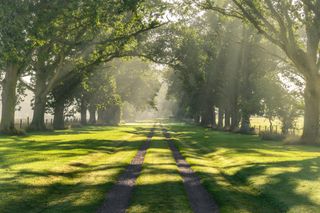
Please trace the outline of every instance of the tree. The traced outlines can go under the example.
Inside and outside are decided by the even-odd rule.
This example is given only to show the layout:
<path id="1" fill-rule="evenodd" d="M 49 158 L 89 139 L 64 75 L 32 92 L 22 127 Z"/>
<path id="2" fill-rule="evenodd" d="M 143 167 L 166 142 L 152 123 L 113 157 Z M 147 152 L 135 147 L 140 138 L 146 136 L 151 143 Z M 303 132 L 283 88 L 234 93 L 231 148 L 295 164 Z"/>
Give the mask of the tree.
<path id="1" fill-rule="evenodd" d="M 285 0 L 281 1 L 273 0 L 258 1 L 244 0 L 232 0 L 234 8 L 226 7 L 222 7 L 215 5 L 210 1 L 206 1 L 205 7 L 209 9 L 217 10 L 226 14 L 243 18 L 249 22 L 268 40 L 282 49 L 297 69 L 303 76 L 306 82 L 304 97 L 305 104 L 304 125 L 303 134 L 301 138 L 301 143 L 316 143 L 319 137 L 320 95 L 320 59 L 319 55 L 320 31 L 320 1 L 304 0 L 293 1 Z"/>
<path id="2" fill-rule="evenodd" d="M 34 79 L 35 84 L 34 87 L 35 94 L 34 113 L 30 129 L 37 130 L 45 129 L 44 120 L 45 105 L 50 92 L 70 73 L 82 70 L 89 66 L 109 61 L 116 57 L 120 57 L 129 50 L 135 47 L 135 37 L 141 33 L 161 25 L 156 19 L 162 11 L 154 11 L 150 15 L 147 4 L 140 1 L 131 2 L 117 3 L 106 1 L 84 1 L 80 3 L 77 1 L 65 2 L 59 6 L 59 1 L 42 6 L 49 11 L 45 15 L 52 14 L 53 18 L 49 21 L 37 23 L 43 27 L 39 36 L 37 31 L 33 37 L 35 42 L 39 42 L 42 44 L 35 57 L 34 68 L 35 72 Z M 43 12 L 38 10 L 39 16 L 43 16 Z M 47 25 L 43 26 L 44 22 Z"/>
<path id="3" fill-rule="evenodd" d="M 13 134 L 17 132 L 14 126 L 15 110 L 17 99 L 16 91 L 17 83 L 21 74 L 25 71 L 31 56 L 32 48 L 31 42 L 28 41 L 26 30 L 31 27 L 33 18 L 30 11 L 30 1 L 25 1 L 14 0 L 12 1 L 2 1 L 0 4 L 0 23 L 2 27 L 0 29 L 0 69 L 4 71 L 4 78 L 1 82 L 2 90 L 2 112 L 0 128 L 0 132 L 9 134 Z"/>

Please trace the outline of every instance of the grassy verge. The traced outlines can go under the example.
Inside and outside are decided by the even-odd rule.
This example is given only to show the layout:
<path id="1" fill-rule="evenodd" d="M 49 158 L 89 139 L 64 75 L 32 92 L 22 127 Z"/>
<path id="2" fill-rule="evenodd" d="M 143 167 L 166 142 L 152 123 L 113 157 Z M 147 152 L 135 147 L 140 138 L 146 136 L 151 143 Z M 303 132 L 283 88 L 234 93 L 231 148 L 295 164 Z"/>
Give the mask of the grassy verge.
<path id="1" fill-rule="evenodd" d="M 241 135 L 222 132 L 218 132 L 194 126 L 171 126 L 171 130 L 174 132 L 173 136 L 177 145 L 192 167 L 199 175 L 206 188 L 212 193 L 219 205 L 222 212 L 292 212 L 320 212 L 320 147 L 289 146 L 285 146 L 278 142 L 262 141 L 256 136 Z"/>
<path id="2" fill-rule="evenodd" d="M 190 213 L 192 212 L 189 206 L 187 196 L 184 189 L 183 184 L 173 157 L 167 143 L 162 136 L 159 138 L 159 131 L 152 141 L 151 146 L 147 152 L 142 172 L 137 181 L 134 191 L 130 207 L 127 212 L 130 213 L 147 213 L 151 212 L 158 213 L 166 213 L 173 212 Z"/>
<path id="3" fill-rule="evenodd" d="M 141 128 L 133 126 L 124 126 L 120 127 L 96 127 L 73 130 L 41 133 L 28 135 L 24 137 L 0 137 L 0 212 L 78 212 L 94 212 L 101 204 L 109 187 L 113 184 L 118 175 L 133 158 L 141 144 L 145 141 L 149 128 Z"/>

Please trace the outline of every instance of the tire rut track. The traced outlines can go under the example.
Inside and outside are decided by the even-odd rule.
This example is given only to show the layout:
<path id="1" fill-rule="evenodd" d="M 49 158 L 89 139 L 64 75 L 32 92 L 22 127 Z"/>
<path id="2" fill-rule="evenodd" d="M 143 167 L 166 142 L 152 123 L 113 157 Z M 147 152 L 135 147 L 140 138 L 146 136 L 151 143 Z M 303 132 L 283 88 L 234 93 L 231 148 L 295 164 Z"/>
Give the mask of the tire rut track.
<path id="1" fill-rule="evenodd" d="M 171 139 L 170 135 L 166 129 L 162 128 L 163 133 L 167 140 L 170 148 L 173 154 L 175 160 L 178 167 L 179 172 L 183 180 L 184 186 L 188 196 L 191 207 L 195 213 L 220 213 L 217 205 L 211 196 L 205 188 L 201 184 L 200 179 L 195 173 L 190 166 L 186 161 L 174 143 Z"/>
<path id="2" fill-rule="evenodd" d="M 135 183 L 142 170 L 142 166 L 144 161 L 145 155 L 147 151 L 150 146 L 151 140 L 154 134 L 155 125 L 151 130 L 147 137 L 147 139 L 140 148 L 135 156 L 129 165 L 121 175 L 115 185 L 108 191 L 104 202 L 100 208 L 98 209 L 97 213 L 124 213 L 128 207 Z"/>

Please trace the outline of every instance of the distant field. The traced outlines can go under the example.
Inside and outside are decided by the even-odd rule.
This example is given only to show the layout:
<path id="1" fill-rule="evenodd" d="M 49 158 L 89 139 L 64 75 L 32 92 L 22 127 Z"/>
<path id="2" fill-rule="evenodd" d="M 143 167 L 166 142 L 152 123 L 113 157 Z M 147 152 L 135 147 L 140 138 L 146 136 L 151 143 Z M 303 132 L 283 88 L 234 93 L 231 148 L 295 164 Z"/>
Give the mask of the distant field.
<path id="1" fill-rule="evenodd" d="M 24 137 L 0 137 L 0 213 L 15 213 L 54 212 L 58 213 L 69 212 L 95 212 L 98 207 L 102 204 L 106 192 L 114 182 L 119 174 L 131 160 L 146 137 L 150 127 L 126 126 L 120 127 L 96 127 L 36 134 L 31 134 Z"/>
<path id="2" fill-rule="evenodd" d="M 257 131 L 260 125 L 261 129 L 261 131 L 264 131 L 266 127 L 268 130 L 270 126 L 269 120 L 263 117 L 252 117 L 250 121 L 251 122 L 251 126 L 256 128 Z M 296 123 L 295 132 L 296 135 L 300 135 L 302 134 L 303 124 L 303 117 L 299 117 L 295 122 Z M 276 127 L 279 133 L 281 130 L 281 123 L 279 119 L 275 119 L 272 123 L 273 123 L 273 130 L 275 131 Z"/>
<path id="3" fill-rule="evenodd" d="M 320 147 L 306 146 L 287 146 L 283 145 L 279 142 L 263 141 L 256 136 L 241 135 L 237 134 L 223 132 L 219 132 L 195 126 L 171 126 L 172 135 L 177 145 L 192 167 L 200 176 L 203 183 L 219 204 L 222 213 L 260 212 L 272 213 L 279 212 L 302 213 L 309 212 L 316 213 L 320 212 Z"/>

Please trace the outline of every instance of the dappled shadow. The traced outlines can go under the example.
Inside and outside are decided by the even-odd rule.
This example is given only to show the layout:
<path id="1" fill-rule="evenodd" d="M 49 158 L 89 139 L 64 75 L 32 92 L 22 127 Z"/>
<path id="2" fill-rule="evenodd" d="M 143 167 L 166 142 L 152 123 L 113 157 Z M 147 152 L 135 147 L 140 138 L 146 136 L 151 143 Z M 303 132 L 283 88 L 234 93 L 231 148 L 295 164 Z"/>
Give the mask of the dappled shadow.
<path id="1" fill-rule="evenodd" d="M 274 174 L 268 174 L 268 181 L 259 187 L 260 195 L 261 196 L 269 200 L 273 203 L 278 203 L 278 205 L 282 207 L 282 209 L 286 211 L 296 206 L 303 205 L 313 206 L 315 208 L 320 209 L 320 203 L 316 203 L 304 194 L 297 191 L 298 181 L 302 180 L 309 181 L 314 181 L 316 182 L 320 180 L 320 157 L 314 157 L 316 158 L 305 159 L 307 160 L 285 161 L 279 162 L 257 163 L 253 163 L 248 165 L 232 175 L 224 174 L 224 177 L 231 181 L 234 185 L 251 184 L 250 178 L 254 177 L 258 178 L 261 176 L 266 175 L 268 169 L 279 169 L 292 168 L 296 168 L 292 171 L 281 172 Z M 276 196 L 278 195 L 277 191 L 281 191 L 282 190 L 286 190 L 288 195 L 289 193 L 291 198 L 290 200 L 283 199 L 287 202 L 282 202 L 283 198 Z"/>
<path id="2" fill-rule="evenodd" d="M 320 189 L 316 183 L 320 180 L 320 164 L 319 147 L 309 146 L 305 147 L 299 146 L 285 146 L 278 142 L 268 142 L 260 140 L 258 137 L 254 136 L 235 134 L 222 132 L 215 132 L 211 130 L 204 130 L 197 127 L 184 127 L 178 126 L 172 128 L 176 133 L 175 135 L 178 139 L 174 141 L 184 155 L 200 177 L 203 183 L 213 195 L 218 204 L 222 207 L 222 211 L 246 210 L 250 212 L 286 212 L 293 209 L 297 211 L 298 207 L 300 212 L 307 210 L 314 212 L 319 212 L 320 204 L 317 195 Z M 244 161 L 240 160 L 241 156 L 251 159 Z M 314 194 L 307 193 L 314 190 Z M 223 209 L 230 207 L 231 205 L 233 209 Z M 314 157 L 313 153 L 319 155 Z M 245 205 L 245 203 L 250 203 L 250 205 Z M 211 166 L 209 162 L 213 162 Z"/>
<path id="3" fill-rule="evenodd" d="M 112 140 L 94 139 L 85 139 L 81 140 L 65 138 L 42 140 L 35 141 L 28 137 L 7 137 L 4 142 L 0 145 L 0 183 L 0 212 L 91 212 L 95 212 L 98 207 L 102 204 L 106 192 L 114 183 L 119 175 L 126 167 L 130 162 L 136 150 L 146 141 L 145 132 L 151 130 L 132 128 L 129 135 L 121 130 L 120 134 L 131 136 L 124 140 L 120 138 Z M 109 131 L 107 127 L 96 131 Z M 94 130 L 90 129 L 89 133 Z"/>
<path id="4" fill-rule="evenodd" d="M 111 131 L 117 128 L 118 127 L 100 126 L 86 126 L 84 127 L 74 128 L 70 129 L 60 130 L 55 130 L 37 131 L 31 131 L 26 133 L 26 135 L 19 136 L 17 137 L 23 138 L 27 138 L 31 136 L 39 136 L 46 135 L 50 136 L 57 135 L 63 135 L 82 134 L 92 134 L 96 132 L 107 131 Z"/>
<path id="5" fill-rule="evenodd" d="M 38 152 L 42 153 L 48 158 L 69 158 L 79 156 L 79 157 L 88 155 L 92 153 L 104 153 L 111 154 L 117 152 L 124 151 L 128 151 L 132 150 L 137 149 L 138 146 L 142 144 L 143 140 L 137 141 L 127 141 L 123 140 L 119 141 L 111 140 L 101 140 L 87 139 L 89 140 L 67 141 L 48 141 L 42 142 L 28 141 L 24 140 L 15 145 L 16 149 L 10 150 L 0 151 L 0 155 L 3 159 L 0 165 L 0 167 L 9 167 L 19 163 L 24 164 L 32 162 L 41 161 L 45 159 L 38 155 Z M 17 158 L 10 161 L 5 161 L 6 157 L 10 158 L 12 155 L 16 155 L 19 153 L 28 153 L 33 154 L 28 157 L 24 158 Z"/>

